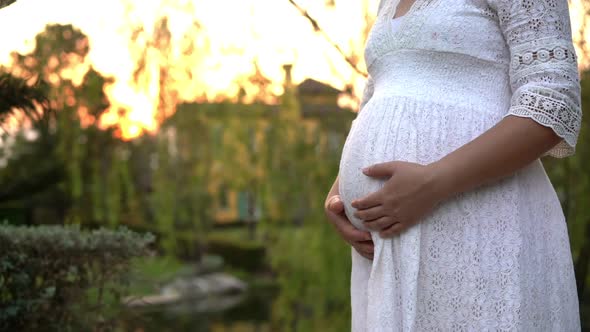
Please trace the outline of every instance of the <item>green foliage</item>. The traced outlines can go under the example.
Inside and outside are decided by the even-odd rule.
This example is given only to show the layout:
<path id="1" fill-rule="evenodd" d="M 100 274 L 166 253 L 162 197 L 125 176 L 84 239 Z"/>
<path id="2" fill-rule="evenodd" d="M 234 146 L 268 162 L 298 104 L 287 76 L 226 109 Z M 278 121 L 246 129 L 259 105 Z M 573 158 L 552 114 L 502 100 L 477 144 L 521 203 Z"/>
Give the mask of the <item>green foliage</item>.
<path id="1" fill-rule="evenodd" d="M 173 212 L 179 207 L 179 191 L 184 187 L 175 180 L 178 175 L 205 165 L 209 172 L 200 173 L 200 186 L 222 183 L 232 190 L 253 193 L 254 201 L 246 203 L 249 217 L 257 217 L 255 233 L 222 229 L 207 236 L 207 252 L 221 255 L 230 266 L 255 271 L 268 263 L 276 275 L 281 289 L 273 308 L 272 322 L 273 330 L 312 331 L 341 331 L 349 329 L 349 296 L 350 250 L 325 220 L 322 203 L 338 171 L 339 156 L 351 118 L 342 113 L 340 117 L 319 115 L 314 118 L 304 118 L 293 92 L 288 89 L 278 110 L 259 104 L 246 105 L 225 103 L 213 104 L 180 104 L 178 112 L 162 126 L 161 137 L 166 143 L 161 152 L 164 163 L 157 166 L 167 168 L 167 175 L 158 186 L 170 185 L 178 191 L 167 191 L 170 201 L 175 203 L 167 206 L 163 204 L 157 207 Z M 262 215 L 256 215 L 253 206 L 258 207 Z M 199 201 L 193 201 L 194 206 L 202 207 Z M 169 155 L 170 147 L 176 152 Z M 202 208 L 212 210 L 210 205 Z"/>
<path id="2" fill-rule="evenodd" d="M 19 110 L 29 119 L 34 123 L 38 123 L 44 119 L 36 109 L 37 105 L 41 105 L 45 112 L 49 112 L 49 108 L 47 96 L 49 87 L 45 82 L 38 80 L 31 84 L 22 78 L 16 77 L 9 73 L 0 73 L 0 125 L 2 125 Z M 46 129 L 48 123 L 43 123 Z"/>
<path id="3" fill-rule="evenodd" d="M 54 145 L 54 141 L 50 137 L 50 129 L 51 123 L 55 118 L 55 112 L 50 109 L 49 102 L 47 98 L 49 87 L 44 81 L 37 79 L 29 80 L 14 76 L 10 73 L 0 73 L 0 126 L 4 129 L 4 125 L 16 117 L 22 117 L 38 135 L 36 142 L 32 145 L 23 132 L 13 135 L 6 130 L 2 130 L 1 138 L 4 143 L 13 140 L 13 144 L 3 144 L 1 152 L 2 158 L 6 160 L 8 165 L 2 169 L 0 175 L 3 185 L 0 191 L 0 202 L 18 199 L 29 196 L 31 192 L 40 192 L 56 184 L 62 176 L 61 163 L 48 154 Z M 38 157 L 41 153 L 45 157 L 40 161 Z"/>
<path id="4" fill-rule="evenodd" d="M 18 113 L 29 117 L 37 134 L 36 139 L 25 139 L 24 130 L 14 134 L 5 134 L 4 140 L 15 139 L 15 144 L 2 146 L 2 152 L 8 164 L 0 170 L 0 180 L 3 185 L 0 191 L 0 202 L 4 208 L 18 201 L 18 205 L 28 207 L 27 218 L 19 218 L 26 223 L 63 223 L 116 226 L 120 224 L 135 224 L 147 217 L 146 199 L 143 192 L 138 193 L 132 168 L 145 161 L 137 158 L 131 164 L 128 159 L 135 146 L 116 138 L 116 128 L 99 128 L 99 121 L 110 105 L 103 89 L 114 80 L 104 77 L 86 64 L 85 58 L 89 50 L 88 39 L 80 30 L 70 25 L 51 24 L 37 36 L 35 48 L 31 53 L 23 54 L 13 53 L 12 71 L 17 78 L 5 73 L 0 80 L 0 118 Z M 33 107 L 37 104 L 43 106 L 43 113 Z M 29 84 L 31 80 L 48 83 Z M 37 218 L 38 212 L 43 212 L 43 218 Z M 2 99 L 3 92 L 8 95 Z"/>
<path id="5" fill-rule="evenodd" d="M 273 306 L 273 323 L 277 330 L 288 331 L 345 331 L 350 329 L 349 279 L 350 271 L 350 247 L 338 237 L 331 225 L 319 218 L 315 223 L 301 227 L 284 229 L 275 233 L 275 237 L 269 250 L 272 268 L 278 275 L 278 280 L 281 290 Z"/>
<path id="6" fill-rule="evenodd" d="M 237 268 L 252 272 L 263 270 L 266 266 L 266 247 L 261 243 L 244 239 L 229 239 L 229 238 L 217 235 L 218 236 L 208 236 L 207 241 L 207 248 L 209 253 L 219 255 L 223 257 L 225 263 Z"/>
<path id="7" fill-rule="evenodd" d="M 173 256 L 157 256 L 143 257 L 138 257 L 132 258 L 130 262 L 129 285 L 128 293 L 134 296 L 151 295 L 160 292 L 159 287 L 165 283 L 170 281 L 175 277 L 184 273 L 192 273 L 194 269 L 194 265 L 181 262 L 180 260 Z"/>
<path id="8" fill-rule="evenodd" d="M 580 134 L 574 155 L 563 159 L 546 158 L 543 163 L 560 198 L 568 226 L 570 240 L 573 258 L 575 263 L 576 277 L 578 285 L 579 296 L 583 306 L 589 302 L 586 292 L 590 283 L 590 273 L 589 269 L 590 263 L 590 181 L 590 112 L 588 108 L 590 104 L 590 70 L 581 74 L 582 102 L 583 114 Z"/>
<path id="9" fill-rule="evenodd" d="M 105 309 L 103 300 L 107 293 L 118 300 L 123 291 L 129 262 L 133 257 L 148 254 L 148 245 L 154 241 L 154 236 L 148 233 L 141 235 L 122 228 L 116 231 L 101 229 L 83 231 L 77 226 L 39 226 L 33 227 L 15 226 L 4 223 L 0 227 L 0 250 L 3 254 L 0 258 L 0 330 L 23 331 L 66 331 L 77 326 L 87 330 L 102 320 Z M 89 297 L 87 291 L 91 289 L 95 289 L 95 295 Z"/>

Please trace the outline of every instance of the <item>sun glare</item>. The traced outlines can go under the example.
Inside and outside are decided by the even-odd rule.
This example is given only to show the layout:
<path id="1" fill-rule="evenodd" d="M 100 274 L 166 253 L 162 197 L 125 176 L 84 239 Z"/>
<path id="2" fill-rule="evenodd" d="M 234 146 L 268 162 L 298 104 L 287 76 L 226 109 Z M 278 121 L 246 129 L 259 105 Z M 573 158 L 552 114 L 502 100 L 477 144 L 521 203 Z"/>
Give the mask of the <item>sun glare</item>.
<path id="1" fill-rule="evenodd" d="M 192 53 L 183 57 L 180 47 L 171 54 L 179 68 L 188 68 L 185 73 L 176 77 L 171 87 L 176 89 L 181 100 L 216 100 L 223 96 L 234 99 L 242 85 L 249 84 L 244 78 L 255 73 L 257 64 L 260 73 L 272 82 L 269 91 L 281 92 L 284 78 L 282 67 L 285 63 L 294 63 L 292 76 L 295 83 L 311 77 L 343 90 L 347 83 L 353 83 L 358 94 L 362 89 L 365 80 L 350 68 L 336 50 L 314 31 L 308 21 L 286 0 L 104 0 L 100 1 L 56 0 L 50 2 L 41 0 L 19 0 L 14 4 L 0 11 L 0 30 L 12 32 L 4 34 L 0 55 L 0 64 L 9 64 L 11 51 L 29 53 L 34 46 L 33 38 L 49 23 L 73 24 L 89 36 L 90 44 L 89 63 L 103 75 L 115 78 L 115 83 L 105 89 L 111 103 L 110 109 L 101 120 L 103 126 L 119 124 L 124 138 L 132 138 L 144 131 L 156 131 L 158 125 L 155 119 L 159 89 L 155 81 L 148 85 L 140 84 L 136 87 L 132 84 L 134 44 L 130 42 L 131 28 L 141 26 L 149 33 L 160 15 L 168 15 L 168 25 L 176 45 L 182 44 L 182 38 L 193 43 Z M 297 2 L 320 22 L 324 30 L 347 52 L 362 54 L 363 43 L 360 39 L 364 21 L 362 10 L 365 5 L 364 1 L 340 3 L 330 10 L 323 1 L 301 0 Z M 342 104 L 354 107 L 355 101 L 350 98 L 342 98 Z M 374 14 L 379 0 L 367 0 Z M 580 18 L 573 15 L 572 24 L 577 26 Z"/>

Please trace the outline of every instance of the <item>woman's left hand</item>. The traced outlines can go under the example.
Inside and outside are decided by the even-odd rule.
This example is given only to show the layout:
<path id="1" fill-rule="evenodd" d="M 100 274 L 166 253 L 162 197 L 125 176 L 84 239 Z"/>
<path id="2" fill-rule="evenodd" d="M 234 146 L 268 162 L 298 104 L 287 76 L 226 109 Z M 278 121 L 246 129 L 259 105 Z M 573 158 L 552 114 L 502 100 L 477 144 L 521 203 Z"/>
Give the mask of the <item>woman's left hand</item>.
<path id="1" fill-rule="evenodd" d="M 445 190 L 437 176 L 437 172 L 434 164 L 424 165 L 408 162 L 396 161 L 375 164 L 362 170 L 365 175 L 378 178 L 389 177 L 381 189 L 364 197 L 355 200 L 350 204 L 358 210 L 353 213 L 358 218 L 364 220 L 363 224 L 370 230 L 378 231 L 382 238 L 392 237 L 418 223 L 420 219 L 432 210 L 445 196 Z"/>

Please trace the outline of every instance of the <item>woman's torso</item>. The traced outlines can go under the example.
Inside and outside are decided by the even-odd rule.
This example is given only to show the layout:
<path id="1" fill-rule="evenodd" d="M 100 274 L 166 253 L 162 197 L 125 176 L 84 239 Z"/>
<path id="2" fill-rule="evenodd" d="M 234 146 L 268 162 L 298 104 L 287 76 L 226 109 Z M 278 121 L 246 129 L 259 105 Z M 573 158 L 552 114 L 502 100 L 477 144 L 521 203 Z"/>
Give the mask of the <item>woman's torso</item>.
<path id="1" fill-rule="evenodd" d="M 365 50 L 365 57 L 369 73 L 374 81 L 374 91 L 372 97 L 357 116 L 344 145 L 340 165 L 340 192 L 348 218 L 359 228 L 363 228 L 360 220 L 354 217 L 351 201 L 369 194 L 381 188 L 385 180 L 369 178 L 361 173 L 361 168 L 377 163 L 398 160 L 427 164 L 439 159 L 475 138 L 498 122 L 509 109 L 511 96 L 509 72 L 509 52 L 499 27 L 497 19 L 484 0 L 460 0 L 452 1 L 430 0 L 417 0 L 409 12 L 400 17 L 398 23 L 392 23 L 392 11 L 387 12 L 387 6 L 392 4 L 394 0 L 386 0 L 385 15 L 381 14 L 377 19 L 370 33 Z"/>
<path id="2" fill-rule="evenodd" d="M 365 49 L 365 58 L 368 70 L 375 83 L 374 97 L 397 95 L 411 96 L 418 99 L 442 101 L 464 106 L 487 105 L 490 112 L 505 112 L 508 108 L 511 94 L 509 76 L 510 55 L 503 35 L 499 27 L 497 15 L 489 7 L 485 0 L 459 0 L 453 1 L 431 0 L 416 0 L 410 11 L 397 19 L 392 29 L 392 16 L 394 11 L 389 8 L 395 5 L 394 0 L 383 0 L 386 2 L 369 35 Z"/>
<path id="3" fill-rule="evenodd" d="M 365 59 L 370 72 L 372 63 L 378 58 L 389 52 L 405 49 L 445 52 L 468 55 L 507 68 L 510 62 L 509 53 L 498 22 L 498 16 L 485 0 L 416 0 L 409 11 L 395 20 L 401 20 L 399 28 L 394 31 L 381 29 L 380 25 L 390 23 L 395 12 L 396 0 L 383 0 L 384 4 L 368 37 L 365 49 Z"/>

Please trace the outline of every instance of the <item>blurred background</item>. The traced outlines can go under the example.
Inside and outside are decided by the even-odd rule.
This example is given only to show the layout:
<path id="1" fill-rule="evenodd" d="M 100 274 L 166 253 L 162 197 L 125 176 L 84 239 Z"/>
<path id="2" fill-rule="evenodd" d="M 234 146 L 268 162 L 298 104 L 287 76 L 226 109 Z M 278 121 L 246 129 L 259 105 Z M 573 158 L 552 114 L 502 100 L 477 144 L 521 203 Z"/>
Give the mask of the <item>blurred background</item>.
<path id="1" fill-rule="evenodd" d="M 365 39 L 375 18 L 378 0 L 348 1 L 326 0 L 106 0 L 93 2 L 70 0 L 0 0 L 0 32 L 0 222 L 0 330 L 49 330 L 70 325 L 72 330 L 165 331 L 345 331 L 350 329 L 349 286 L 350 248 L 339 238 L 323 214 L 323 202 L 337 174 L 340 153 L 358 105 L 367 75 L 362 55 Z M 589 85 L 587 31 L 589 0 L 570 1 L 572 28 L 582 78 L 584 122 L 575 157 L 543 160 L 561 201 L 568 222 L 584 326 L 590 327 L 590 203 Z"/>

